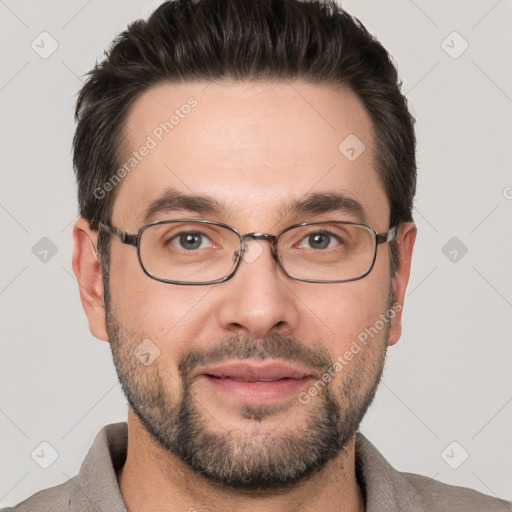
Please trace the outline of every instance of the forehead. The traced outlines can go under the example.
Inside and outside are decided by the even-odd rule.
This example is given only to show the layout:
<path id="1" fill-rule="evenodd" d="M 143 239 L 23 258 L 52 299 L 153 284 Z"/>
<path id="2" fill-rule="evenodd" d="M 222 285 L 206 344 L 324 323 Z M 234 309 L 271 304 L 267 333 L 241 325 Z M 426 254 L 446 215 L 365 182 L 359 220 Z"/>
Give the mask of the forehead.
<path id="1" fill-rule="evenodd" d="M 124 153 L 120 166 L 123 178 L 116 192 L 112 220 L 128 230 L 140 227 L 148 207 L 166 192 L 211 198 L 223 207 L 217 211 L 224 222 L 246 223 L 244 228 L 262 230 L 262 224 L 275 224 L 291 204 L 312 194 L 333 193 L 354 199 L 362 205 L 369 222 L 382 218 L 382 226 L 387 227 L 389 212 L 387 201 L 380 179 L 375 171 L 374 138 L 371 121 L 361 101 L 350 90 L 296 82 L 271 83 L 267 82 L 225 82 L 164 83 L 145 91 L 130 108 L 124 128 Z"/>

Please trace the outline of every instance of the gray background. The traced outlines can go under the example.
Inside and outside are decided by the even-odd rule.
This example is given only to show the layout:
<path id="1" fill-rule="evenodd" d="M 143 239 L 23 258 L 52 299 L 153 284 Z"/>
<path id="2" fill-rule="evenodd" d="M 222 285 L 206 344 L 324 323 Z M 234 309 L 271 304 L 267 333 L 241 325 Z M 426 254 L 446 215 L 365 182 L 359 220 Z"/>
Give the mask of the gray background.
<path id="1" fill-rule="evenodd" d="M 460 1 L 352 1 L 342 4 L 376 34 L 396 60 L 417 122 L 419 179 L 415 216 L 419 231 L 405 307 L 404 335 L 390 351 L 384 378 L 375 402 L 361 428 L 395 467 L 512 500 L 512 371 L 511 315 L 512 301 L 512 177 L 511 173 L 512 49 L 510 34 L 512 7 L 510 0 Z M 112 365 L 109 346 L 90 335 L 71 268 L 71 227 L 76 215 L 75 185 L 70 156 L 74 100 L 82 79 L 112 39 L 130 21 L 148 15 L 160 2 L 137 0 L 47 0 L 0 0 L 1 73 L 0 84 L 1 126 L 1 168 L 0 213 L 2 243 L 0 267 L 1 354 L 0 367 L 0 502 L 10 506 L 43 488 L 58 484 L 75 475 L 86 452 L 102 425 L 126 419 L 126 405 Z M 44 440 L 58 452 L 58 458 L 44 470 L 31 457 L 31 452 L 44 453 L 39 463 L 51 463 L 51 450 L 39 447 Z M 52 42 L 42 31 L 49 32 L 59 47 L 48 57 Z"/>

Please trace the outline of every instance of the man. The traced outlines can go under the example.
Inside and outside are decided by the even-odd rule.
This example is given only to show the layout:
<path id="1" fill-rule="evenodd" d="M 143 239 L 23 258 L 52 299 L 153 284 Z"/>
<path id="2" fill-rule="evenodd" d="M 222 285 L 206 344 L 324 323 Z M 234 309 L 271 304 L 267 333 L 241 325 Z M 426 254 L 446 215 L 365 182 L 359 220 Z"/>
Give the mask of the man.
<path id="1" fill-rule="evenodd" d="M 74 156 L 81 216 L 75 225 L 73 267 L 92 335 L 110 343 L 117 373 L 129 403 L 128 423 L 110 424 L 99 433 L 77 476 L 55 488 L 43 490 L 11 510 L 21 511 L 351 511 L 512 511 L 508 503 L 473 491 L 396 471 L 358 430 L 382 375 L 387 348 L 400 340 L 401 317 L 416 232 L 411 213 L 416 181 L 415 139 L 412 119 L 387 52 L 362 26 L 334 3 L 303 3 L 293 0 L 191 0 L 166 2 L 146 21 L 135 22 L 115 42 L 104 61 L 93 70 L 78 99 Z"/>

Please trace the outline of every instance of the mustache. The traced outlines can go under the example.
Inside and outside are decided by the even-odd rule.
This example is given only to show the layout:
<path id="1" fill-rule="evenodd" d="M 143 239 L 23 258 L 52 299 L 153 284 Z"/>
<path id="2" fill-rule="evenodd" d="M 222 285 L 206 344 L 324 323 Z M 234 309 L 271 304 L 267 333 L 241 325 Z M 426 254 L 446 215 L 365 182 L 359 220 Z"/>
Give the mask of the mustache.
<path id="1" fill-rule="evenodd" d="M 232 359 L 257 359 L 261 360 L 270 359 L 279 359 L 290 363 L 294 362 L 303 364 L 322 373 L 326 372 L 335 362 L 325 347 L 318 344 L 310 344 L 306 345 L 293 337 L 277 334 L 272 334 L 262 339 L 258 340 L 241 335 L 229 336 L 207 348 L 200 349 L 196 348 L 189 351 L 179 360 L 178 369 L 181 377 L 185 380 L 196 367 L 208 364 L 216 364 Z"/>

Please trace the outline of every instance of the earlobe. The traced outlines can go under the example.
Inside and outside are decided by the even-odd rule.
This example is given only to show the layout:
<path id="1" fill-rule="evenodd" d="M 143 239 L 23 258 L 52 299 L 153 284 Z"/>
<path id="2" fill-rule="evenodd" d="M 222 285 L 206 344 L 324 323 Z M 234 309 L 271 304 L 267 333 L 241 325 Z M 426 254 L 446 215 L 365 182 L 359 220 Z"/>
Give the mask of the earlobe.
<path id="1" fill-rule="evenodd" d="M 396 245 L 397 249 L 399 263 L 397 271 L 392 281 L 393 295 L 393 307 L 395 314 L 391 323 L 388 341 L 388 346 L 396 344 L 401 336 L 401 322 L 406 290 L 409 279 L 413 249 L 417 233 L 417 229 L 414 223 L 409 222 L 401 225 Z"/>
<path id="2" fill-rule="evenodd" d="M 100 261 L 96 250 L 97 244 L 97 232 L 90 229 L 88 220 L 80 219 L 73 225 L 73 242 L 74 246 L 72 263 L 73 269 L 79 285 L 79 291 L 82 304 L 85 312 L 88 318 L 89 328 L 92 334 L 97 338 L 104 341 L 108 341 L 108 334 L 106 326 L 106 318 L 104 302 L 104 294 Z"/>

